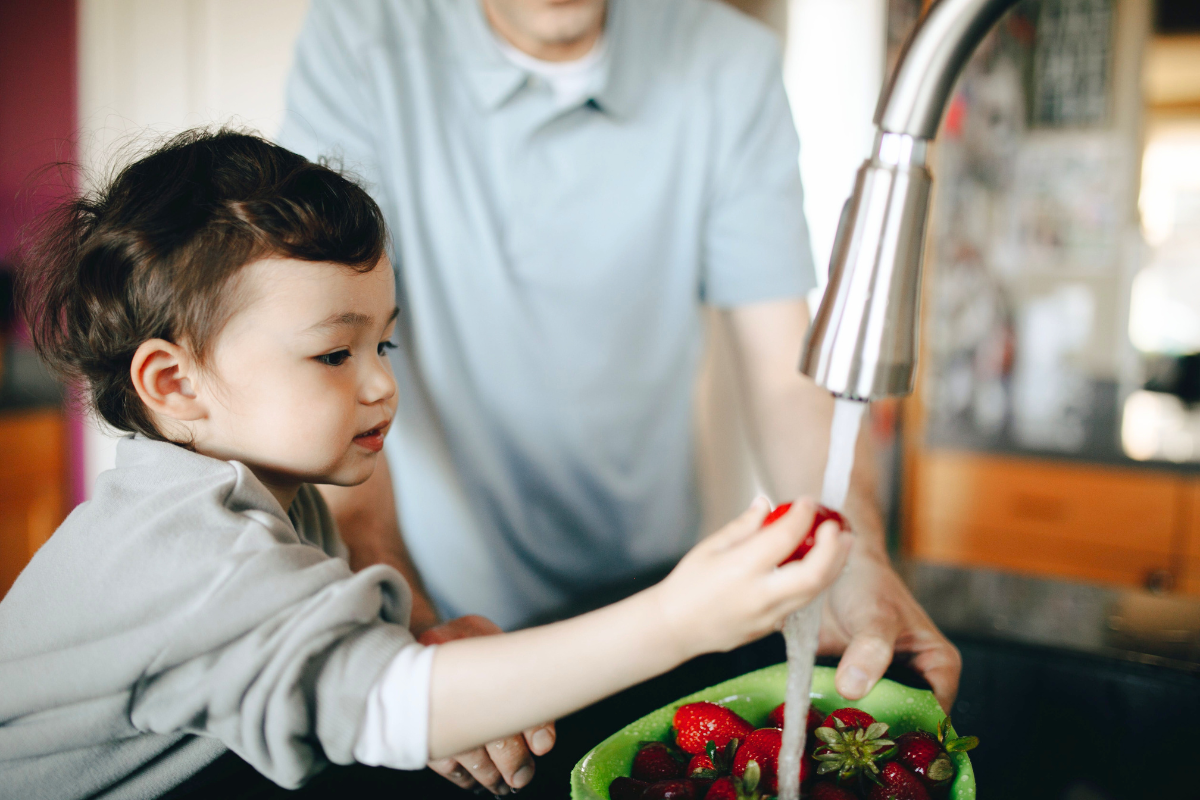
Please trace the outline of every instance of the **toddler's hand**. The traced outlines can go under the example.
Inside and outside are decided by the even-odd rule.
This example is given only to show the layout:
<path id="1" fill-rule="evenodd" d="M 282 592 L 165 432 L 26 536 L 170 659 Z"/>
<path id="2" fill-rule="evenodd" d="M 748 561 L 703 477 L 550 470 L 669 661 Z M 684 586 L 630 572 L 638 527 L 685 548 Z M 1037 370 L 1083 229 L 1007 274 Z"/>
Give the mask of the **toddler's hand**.
<path id="1" fill-rule="evenodd" d="M 666 579 L 649 591 L 653 593 L 664 619 L 683 660 L 705 652 L 728 650 L 777 630 L 787 615 L 805 605 L 834 582 L 840 574 L 849 552 L 853 535 L 841 532 L 836 522 L 828 521 L 817 530 L 815 546 L 803 559 L 780 566 L 806 536 L 817 506 L 808 499 L 797 501 L 789 512 L 768 528 L 759 530 L 770 506 L 760 497 L 739 517 L 692 549 Z"/>

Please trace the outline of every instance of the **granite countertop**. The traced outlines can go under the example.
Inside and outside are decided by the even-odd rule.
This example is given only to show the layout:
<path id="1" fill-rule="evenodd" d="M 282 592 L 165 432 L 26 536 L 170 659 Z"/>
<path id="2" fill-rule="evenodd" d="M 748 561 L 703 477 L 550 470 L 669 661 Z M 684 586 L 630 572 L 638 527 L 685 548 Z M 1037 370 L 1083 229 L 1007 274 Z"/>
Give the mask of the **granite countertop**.
<path id="1" fill-rule="evenodd" d="M 1200 675 L 1200 598 L 1023 576 L 980 569 L 969 569 L 910 561 L 900 566 L 901 574 L 936 624 L 949 636 L 964 635 L 1057 648 L 1175 668 Z"/>
<path id="2" fill-rule="evenodd" d="M 966 451 L 996 455 L 1078 462 L 1130 468 L 1191 473 L 1200 471 L 1200 462 L 1176 462 L 1155 459 L 1143 461 L 1131 458 L 1124 452 L 1121 442 L 1122 409 L 1120 388 L 1115 381 L 1092 380 L 1087 388 L 1090 394 L 1089 411 L 1084 420 L 1084 437 L 1077 448 L 1069 449 L 1030 446 L 1017 441 L 1011 416 L 992 431 L 979 430 L 966 415 L 940 418 L 930 416 L 925 436 L 926 444 L 931 448 Z"/>

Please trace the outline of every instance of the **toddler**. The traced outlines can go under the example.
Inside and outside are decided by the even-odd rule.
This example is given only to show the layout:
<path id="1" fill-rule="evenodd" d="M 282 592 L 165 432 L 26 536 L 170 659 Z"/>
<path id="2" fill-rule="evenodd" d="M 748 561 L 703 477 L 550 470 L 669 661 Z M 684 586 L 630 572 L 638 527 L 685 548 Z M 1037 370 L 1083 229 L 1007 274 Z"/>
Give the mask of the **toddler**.
<path id="1" fill-rule="evenodd" d="M 386 354 L 399 311 L 382 216 L 371 198 L 348 178 L 252 135 L 198 131 L 181 135 L 121 171 L 106 189 L 61 207 L 28 250 L 22 305 L 36 348 L 49 364 L 82 388 L 99 418 L 130 435 L 118 442 L 116 467 L 100 476 L 92 499 L 80 505 L 36 555 L 0 604 L 0 798 L 154 798 L 168 792 L 230 750 L 282 787 L 297 787 L 327 763 L 362 763 L 409 769 L 545 723 L 705 652 L 730 649 L 768 633 L 835 580 L 849 550 L 849 535 L 826 523 L 805 560 L 776 567 L 795 548 L 812 520 L 814 504 L 800 501 L 779 523 L 759 531 L 768 504 L 761 498 L 736 520 L 695 547 L 663 582 L 614 605 L 574 619 L 509 634 L 421 646 L 407 628 L 411 593 L 398 572 L 381 564 L 353 573 L 328 511 L 312 484 L 357 485 L 371 476 L 394 412 L 396 388 Z"/>

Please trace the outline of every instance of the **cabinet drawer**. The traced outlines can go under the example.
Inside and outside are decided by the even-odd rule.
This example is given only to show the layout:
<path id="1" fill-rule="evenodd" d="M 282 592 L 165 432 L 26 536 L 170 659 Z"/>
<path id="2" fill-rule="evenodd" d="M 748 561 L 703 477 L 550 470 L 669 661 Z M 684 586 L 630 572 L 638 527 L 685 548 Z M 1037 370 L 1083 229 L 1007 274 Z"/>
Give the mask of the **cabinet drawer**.
<path id="1" fill-rule="evenodd" d="M 1187 531 L 1183 548 L 1181 590 L 1193 594 L 1200 594 L 1200 479 L 1192 477 L 1188 487 L 1188 501 L 1186 505 L 1188 512 L 1188 520 Z"/>
<path id="2" fill-rule="evenodd" d="M 1135 585 L 1143 584 L 1150 573 L 1173 569 L 1172 546 L 1181 521 L 1183 480 L 1171 474 L 932 450 L 920 455 L 914 500 L 911 550 L 917 557 Z"/>
<path id="3" fill-rule="evenodd" d="M 52 411 L 0 413 L 0 598 L 4 594 L 28 561 L 62 521 L 66 512 L 66 491 L 65 425 L 60 412 Z"/>

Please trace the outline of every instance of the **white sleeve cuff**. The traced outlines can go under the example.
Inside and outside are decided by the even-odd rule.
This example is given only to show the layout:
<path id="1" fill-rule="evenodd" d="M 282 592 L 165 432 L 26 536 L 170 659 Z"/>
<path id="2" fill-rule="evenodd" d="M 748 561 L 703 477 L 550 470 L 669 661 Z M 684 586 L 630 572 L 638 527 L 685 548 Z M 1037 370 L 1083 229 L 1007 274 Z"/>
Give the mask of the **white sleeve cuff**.
<path id="1" fill-rule="evenodd" d="M 435 646 L 422 646 L 414 642 L 401 649 L 385 669 L 368 694 L 365 712 L 354 752 L 355 761 L 370 766 L 382 766 L 397 769 L 415 770 L 424 768 L 429 758 L 429 722 L 431 667 Z"/>

